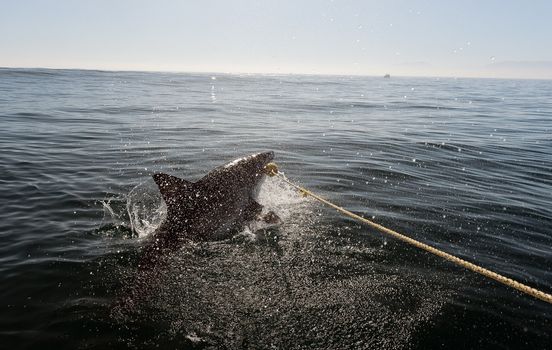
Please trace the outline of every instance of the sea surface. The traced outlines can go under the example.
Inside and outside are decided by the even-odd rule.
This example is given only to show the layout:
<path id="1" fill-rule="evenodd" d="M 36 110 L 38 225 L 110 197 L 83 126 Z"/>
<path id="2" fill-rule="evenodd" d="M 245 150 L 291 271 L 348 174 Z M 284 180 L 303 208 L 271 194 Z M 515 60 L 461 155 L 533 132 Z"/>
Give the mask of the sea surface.
<path id="1" fill-rule="evenodd" d="M 186 243 L 165 265 L 146 275 L 137 268 L 141 252 L 164 217 L 164 206 L 150 175 L 162 171 L 194 182 L 215 167 L 257 151 L 274 150 L 276 163 L 289 179 L 350 210 L 421 241 L 549 293 L 552 289 L 552 81 L 518 80 L 276 75 L 196 74 L 0 68 L 0 348 L 7 349 L 377 349 L 552 349 L 552 306 L 379 233 L 301 195 L 276 177 L 265 180 L 258 201 L 283 219 L 277 226 L 251 222 L 247 228 L 221 240 Z"/>

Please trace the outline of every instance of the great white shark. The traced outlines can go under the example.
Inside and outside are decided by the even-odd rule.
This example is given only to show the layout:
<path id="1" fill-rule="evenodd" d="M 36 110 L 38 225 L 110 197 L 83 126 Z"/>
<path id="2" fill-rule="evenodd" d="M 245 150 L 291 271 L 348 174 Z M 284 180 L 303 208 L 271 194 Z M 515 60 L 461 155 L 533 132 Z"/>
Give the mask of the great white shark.
<path id="1" fill-rule="evenodd" d="M 237 159 L 213 170 L 196 182 L 192 182 L 164 173 L 153 173 L 153 178 L 159 189 L 167 207 L 167 214 L 165 219 L 158 229 L 154 232 L 152 240 L 145 246 L 139 268 L 148 269 L 156 265 L 162 257 L 177 250 L 188 240 L 207 240 L 221 238 L 244 228 L 246 223 L 259 217 L 263 208 L 256 200 L 258 195 L 259 189 L 265 177 L 265 166 L 274 159 L 274 152 L 262 152 Z M 272 224 L 280 219 L 270 211 L 263 219 Z"/>

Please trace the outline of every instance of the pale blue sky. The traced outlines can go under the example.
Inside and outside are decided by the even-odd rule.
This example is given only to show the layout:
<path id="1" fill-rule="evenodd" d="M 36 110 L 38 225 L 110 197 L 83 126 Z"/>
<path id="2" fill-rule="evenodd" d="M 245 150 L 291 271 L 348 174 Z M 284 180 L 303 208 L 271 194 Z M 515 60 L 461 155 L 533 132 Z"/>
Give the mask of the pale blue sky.
<path id="1" fill-rule="evenodd" d="M 0 0 L 0 66 L 16 67 L 87 68 L 97 69 L 226 72 L 308 73 L 341 74 L 443 76 L 478 76 L 493 77 L 552 78 L 552 1 L 527 1 L 490 0 L 470 1 L 354 1 L 314 1 L 310 0 L 240 1 L 97 0 L 91 1 L 65 0 Z"/>

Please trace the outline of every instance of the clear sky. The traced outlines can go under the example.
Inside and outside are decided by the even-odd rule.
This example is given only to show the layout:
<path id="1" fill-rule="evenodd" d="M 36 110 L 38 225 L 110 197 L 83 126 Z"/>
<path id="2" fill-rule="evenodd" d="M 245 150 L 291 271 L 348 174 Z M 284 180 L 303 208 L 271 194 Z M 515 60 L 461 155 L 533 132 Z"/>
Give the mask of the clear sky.
<path id="1" fill-rule="evenodd" d="M 0 66 L 12 67 L 89 68 L 96 69 L 173 71 L 356 74 L 370 75 L 463 76 L 541 78 L 552 79 L 552 0 L 426 0 L 397 1 L 343 0 L 272 0 L 203 1 L 135 0 L 0 0 Z"/>

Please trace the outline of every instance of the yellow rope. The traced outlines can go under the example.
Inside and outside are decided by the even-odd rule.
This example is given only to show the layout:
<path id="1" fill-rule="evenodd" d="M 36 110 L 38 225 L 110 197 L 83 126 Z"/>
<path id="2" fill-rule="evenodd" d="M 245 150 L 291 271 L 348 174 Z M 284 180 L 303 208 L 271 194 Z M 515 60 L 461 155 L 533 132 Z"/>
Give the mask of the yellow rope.
<path id="1" fill-rule="evenodd" d="M 354 219 L 364 223 L 379 231 L 387 234 L 416 247 L 443 258 L 455 264 L 473 271 L 529 295 L 552 304 L 552 295 L 536 289 L 492 271 L 474 264 L 426 244 L 418 241 L 374 222 L 334 204 L 304 188 L 293 183 L 286 178 L 283 174 L 279 173 L 276 164 L 271 163 L 266 166 L 267 174 L 271 176 L 278 176 L 291 186 L 299 190 L 304 195 L 310 196 L 319 201 Z"/>

